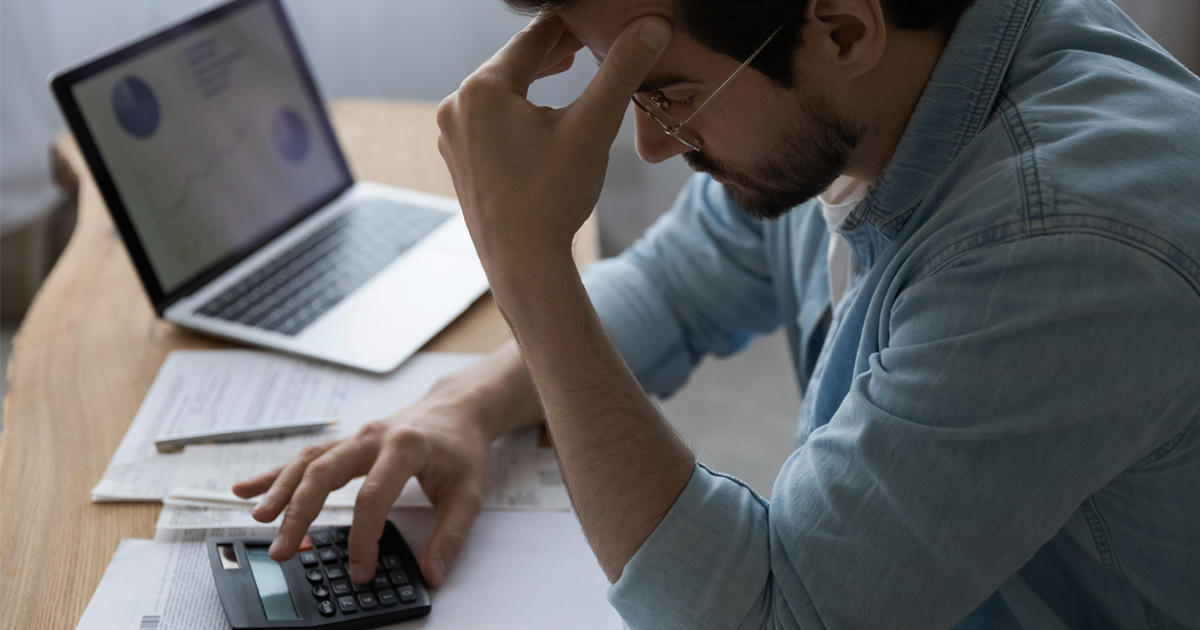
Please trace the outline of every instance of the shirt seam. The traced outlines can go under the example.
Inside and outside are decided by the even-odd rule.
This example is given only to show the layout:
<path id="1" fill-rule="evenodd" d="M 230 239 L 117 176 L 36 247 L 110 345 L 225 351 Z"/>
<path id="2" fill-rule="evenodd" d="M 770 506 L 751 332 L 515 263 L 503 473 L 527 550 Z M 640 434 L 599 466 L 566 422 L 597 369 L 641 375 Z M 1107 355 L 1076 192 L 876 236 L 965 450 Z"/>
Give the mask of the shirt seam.
<path id="1" fill-rule="evenodd" d="M 1169 255 L 1140 240 L 1097 227 L 1080 225 L 1069 225 L 1050 227 L 1037 234 L 1030 234 L 1012 230 L 1013 226 L 1020 226 L 1024 221 L 1012 221 L 1008 223 L 975 232 L 949 245 L 914 273 L 912 284 L 921 281 L 953 264 L 968 254 L 988 248 L 1030 239 L 1062 235 L 1092 236 L 1105 239 L 1134 250 L 1147 254 L 1174 272 L 1193 288 L 1195 296 L 1200 300 L 1200 274 L 1193 276 Z M 1075 216 L 1102 223 L 1120 223 L 1091 215 L 1058 215 L 1059 219 Z M 1157 237 L 1135 226 L 1122 224 L 1129 229 L 1139 231 L 1140 235 L 1157 239 Z M 994 234 L 996 238 L 988 238 L 988 234 Z"/>
<path id="2" fill-rule="evenodd" d="M 1081 504 L 1080 508 L 1088 524 L 1094 546 L 1101 561 L 1106 567 L 1116 571 L 1123 576 L 1125 575 L 1119 564 L 1115 549 L 1105 521 L 1103 517 L 1095 503 L 1094 497 L 1089 497 Z"/>
<path id="3" fill-rule="evenodd" d="M 1003 93 L 998 97 L 1001 105 L 999 109 L 1001 123 L 1010 139 L 1014 150 L 1022 186 L 1021 200 L 1026 216 L 1027 228 L 1031 234 L 1040 234 L 1045 232 L 1045 201 L 1043 193 L 1043 180 L 1038 163 L 1037 149 L 1015 102 L 1010 99 L 1007 94 Z"/>
<path id="4" fill-rule="evenodd" d="M 1186 422 L 1182 430 L 1172 437 L 1158 446 L 1149 454 L 1143 459 L 1131 466 L 1131 469 L 1135 469 L 1145 467 L 1160 461 L 1172 452 L 1183 440 L 1197 424 L 1200 419 L 1200 415 L 1196 415 Z"/>

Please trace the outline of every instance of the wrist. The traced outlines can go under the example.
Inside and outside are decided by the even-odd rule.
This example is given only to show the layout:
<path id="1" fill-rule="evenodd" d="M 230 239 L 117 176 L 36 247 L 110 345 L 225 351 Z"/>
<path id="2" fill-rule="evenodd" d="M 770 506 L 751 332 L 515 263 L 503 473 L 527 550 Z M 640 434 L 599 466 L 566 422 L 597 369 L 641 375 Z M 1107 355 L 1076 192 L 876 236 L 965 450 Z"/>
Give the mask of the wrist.
<path id="1" fill-rule="evenodd" d="M 468 423 L 488 442 L 513 431 L 541 420 L 541 410 L 531 381 L 515 345 L 510 342 L 467 369 L 439 380 L 427 398 L 429 403 L 447 410 L 451 415 Z"/>
<path id="2" fill-rule="evenodd" d="M 565 280 L 579 274 L 570 243 L 563 247 L 518 247 L 508 248 L 503 256 L 493 256 L 485 265 L 490 287 L 497 300 L 512 297 L 519 298 L 550 293 Z"/>

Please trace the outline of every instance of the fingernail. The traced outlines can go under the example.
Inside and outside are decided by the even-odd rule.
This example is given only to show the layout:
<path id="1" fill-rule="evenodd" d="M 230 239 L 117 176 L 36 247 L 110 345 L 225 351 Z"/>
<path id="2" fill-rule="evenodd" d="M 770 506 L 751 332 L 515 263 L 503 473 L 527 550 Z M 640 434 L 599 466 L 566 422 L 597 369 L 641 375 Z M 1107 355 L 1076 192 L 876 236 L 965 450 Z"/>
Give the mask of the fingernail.
<path id="1" fill-rule="evenodd" d="M 363 584 L 371 580 L 370 570 L 367 566 L 361 563 L 353 563 L 350 567 L 350 572 L 352 580 L 356 583 Z"/>
<path id="2" fill-rule="evenodd" d="M 668 44 L 672 36 L 672 32 L 670 27 L 664 20 L 658 19 L 653 19 L 648 21 L 640 28 L 639 35 L 639 39 L 650 49 L 656 51 L 660 50 Z"/>
<path id="3" fill-rule="evenodd" d="M 268 550 L 268 554 L 273 556 L 279 552 L 287 546 L 287 537 L 283 534 L 279 534 L 274 539 Z"/>
<path id="4" fill-rule="evenodd" d="M 257 512 L 264 509 L 269 505 L 270 501 L 268 496 L 264 495 L 257 503 L 253 508 L 252 512 Z"/>

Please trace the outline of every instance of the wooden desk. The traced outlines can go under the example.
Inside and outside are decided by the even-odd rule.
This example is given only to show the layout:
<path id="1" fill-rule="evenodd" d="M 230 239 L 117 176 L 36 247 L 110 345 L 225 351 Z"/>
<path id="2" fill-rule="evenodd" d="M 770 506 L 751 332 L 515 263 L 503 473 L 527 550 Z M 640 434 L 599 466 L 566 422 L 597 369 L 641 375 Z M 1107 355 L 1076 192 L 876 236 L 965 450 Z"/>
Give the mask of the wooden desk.
<path id="1" fill-rule="evenodd" d="M 159 504 L 93 504 L 88 497 L 124 434 L 167 353 L 175 349 L 233 347 L 227 343 L 203 337 L 156 318 L 75 143 L 65 136 L 54 149 L 56 179 L 78 200 L 78 222 L 70 244 L 35 299 L 15 339 L 3 409 L 4 425 L 0 438 L 0 612 L 3 628 L 17 630 L 71 629 L 77 623 L 121 538 L 153 538 Z M 428 104 L 354 100 L 335 103 L 331 108 L 333 121 L 355 177 L 453 196 L 452 182 L 436 147 L 435 107 Z M 507 341 L 510 333 L 487 295 L 426 346 L 426 350 L 487 352 Z M 598 234 L 593 216 L 577 238 L 576 259 L 588 261 L 598 258 Z"/>

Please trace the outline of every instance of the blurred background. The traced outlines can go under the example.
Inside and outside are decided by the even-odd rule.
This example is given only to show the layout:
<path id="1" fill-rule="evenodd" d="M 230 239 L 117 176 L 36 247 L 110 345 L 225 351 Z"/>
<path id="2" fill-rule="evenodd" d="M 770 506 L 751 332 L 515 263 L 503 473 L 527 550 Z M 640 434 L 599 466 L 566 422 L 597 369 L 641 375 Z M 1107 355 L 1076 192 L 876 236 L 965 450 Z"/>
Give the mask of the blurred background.
<path id="1" fill-rule="evenodd" d="M 64 126 L 47 86 L 47 77 L 53 72 L 146 31 L 214 3 L 201 0 L 0 0 L 0 343 L 0 371 L 6 367 L 13 333 L 35 292 L 71 235 L 74 210 L 51 181 L 48 150 Z M 325 98 L 362 97 L 440 101 L 527 22 L 505 9 L 498 0 L 283 0 Z M 682 393 L 663 403 L 664 413 L 694 445 L 702 460 L 746 479 L 755 489 L 768 496 L 777 470 L 789 453 L 798 403 L 782 335 L 760 339 L 738 357 L 705 363 Z M 608 256 L 624 250 L 670 203 L 690 171 L 678 158 L 657 166 L 641 162 L 634 149 L 631 111 L 612 152 L 605 190 L 598 205 L 603 252 Z M 1118 0 L 1118 4 L 1149 33 L 1193 71 L 1200 69 L 1200 0 Z M 582 55 L 571 72 L 537 84 L 530 97 L 541 105 L 561 106 L 573 100 L 596 70 L 589 55 Z"/>

